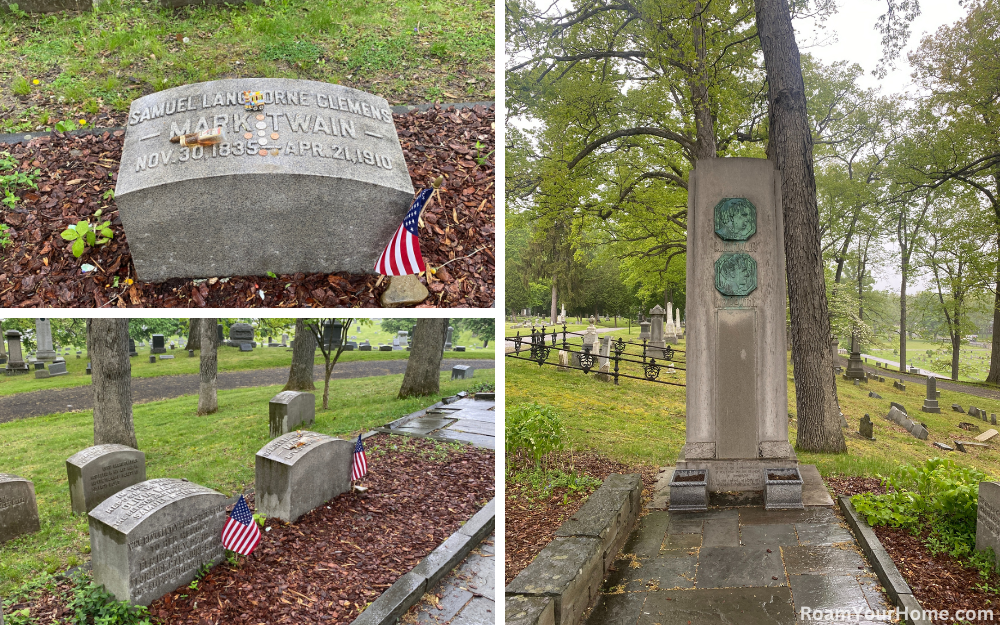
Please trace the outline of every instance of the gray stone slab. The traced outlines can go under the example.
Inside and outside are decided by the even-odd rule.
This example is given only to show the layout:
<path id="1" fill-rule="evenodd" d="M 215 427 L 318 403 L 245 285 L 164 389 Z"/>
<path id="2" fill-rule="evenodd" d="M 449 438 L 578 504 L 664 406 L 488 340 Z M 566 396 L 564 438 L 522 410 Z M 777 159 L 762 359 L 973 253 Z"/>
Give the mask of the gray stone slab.
<path id="1" fill-rule="evenodd" d="M 227 498 L 214 490 L 179 479 L 159 478 L 133 485 L 111 496 L 89 513 L 90 540 L 94 582 L 102 585 L 119 600 L 129 600 L 138 605 L 147 605 L 164 594 L 193 580 L 202 565 L 216 563 L 223 558 L 221 534 L 226 518 Z"/>
<path id="2" fill-rule="evenodd" d="M 643 605 L 648 595 L 646 592 L 623 592 L 612 594 L 602 594 L 587 620 L 586 625 L 633 625 L 639 617 Z M 510 624 L 509 617 L 506 623 Z"/>
<path id="3" fill-rule="evenodd" d="M 33 483 L 25 478 L 10 474 L 0 473 L 0 545 L 14 539 L 21 535 L 40 531 L 40 524 Z"/>
<path id="4" fill-rule="evenodd" d="M 496 430 L 496 424 L 473 420 L 461 419 L 446 428 L 449 430 L 477 434 L 485 436 L 495 436 Z"/>
<path id="5" fill-rule="evenodd" d="M 795 616 L 791 593 L 787 587 L 774 588 L 756 587 L 660 592 L 649 592 L 636 625 L 728 625 L 732 624 L 747 625 L 788 625 L 794 622 Z"/>
<path id="6" fill-rule="evenodd" d="M 471 548 L 472 538 L 458 533 L 454 533 L 419 562 L 411 571 L 425 578 L 429 588 L 435 585 L 456 566 L 460 563 Z"/>
<path id="7" fill-rule="evenodd" d="M 88 447 L 67 459 L 66 463 L 72 511 L 76 514 L 86 514 L 110 496 L 132 485 L 146 480 L 145 453 L 125 445 L 111 444 Z"/>
<path id="8" fill-rule="evenodd" d="M 734 516 L 706 520 L 704 526 L 702 544 L 703 547 L 736 547 L 740 546 L 740 535 L 738 523 L 738 517 Z"/>
<path id="9" fill-rule="evenodd" d="M 167 359 L 175 359 L 175 356 L 173 355 L 160 355 L 159 358 L 160 359 L 162 360 Z"/>
<path id="10" fill-rule="evenodd" d="M 740 508 L 739 515 L 741 526 L 750 525 L 790 523 L 794 524 L 805 523 L 822 523 L 837 522 L 837 518 L 832 509 L 823 507 L 810 507 L 800 510 L 766 510 L 761 507 Z"/>
<path id="11" fill-rule="evenodd" d="M 507 596 L 505 600 L 505 625 L 554 625 L 555 621 L 554 612 L 554 602 L 551 597 L 519 596 Z"/>
<path id="12" fill-rule="evenodd" d="M 702 534 L 667 534 L 661 548 L 663 550 L 687 550 L 696 549 L 702 546 Z"/>
<path id="13" fill-rule="evenodd" d="M 351 625 L 388 625 L 395 622 L 415 603 L 422 597 L 427 587 L 426 579 L 416 574 L 411 571 L 398 578 L 394 584 L 373 602 L 353 621 Z"/>
<path id="14" fill-rule="evenodd" d="M 825 575 L 837 574 L 844 575 L 856 575 L 864 570 L 865 562 L 861 554 L 851 549 L 844 549 L 834 546 L 799 546 L 797 547 L 783 547 L 782 552 L 786 569 L 790 575 L 804 575 L 808 574 Z"/>
<path id="15" fill-rule="evenodd" d="M 746 547 L 753 548 L 774 548 L 782 546 L 795 546 L 799 545 L 797 536 L 793 524 L 775 524 L 773 525 L 750 525 L 742 527 L 740 532 L 741 544 Z"/>
<path id="16" fill-rule="evenodd" d="M 859 582 L 855 576 L 843 575 L 790 575 L 789 580 L 798 616 L 801 607 L 807 607 L 813 611 L 820 610 L 846 610 L 852 613 L 859 612 L 863 614 L 870 609 L 866 596 Z"/>
<path id="17" fill-rule="evenodd" d="M 821 477 L 816 466 L 811 464 L 803 464 L 798 467 L 802 482 L 802 503 L 806 506 L 827 506 L 832 509 L 834 502 L 827 487 Z"/>
<path id="18" fill-rule="evenodd" d="M 695 588 L 695 577 L 698 566 L 698 556 L 696 551 L 680 550 L 671 550 L 659 554 L 655 557 L 628 563 L 622 563 L 624 570 L 619 578 L 619 584 L 623 583 L 625 592 L 642 592 L 661 589 Z"/>
<path id="19" fill-rule="evenodd" d="M 674 513 L 670 515 L 667 533 L 671 535 L 678 534 L 702 534 L 704 523 L 706 515 L 694 513 Z"/>
<path id="20" fill-rule="evenodd" d="M 978 497 L 976 537 L 976 550 L 984 550 L 992 547 L 995 555 L 1000 562 L 1000 483 L 983 481 L 979 483 Z"/>
<path id="21" fill-rule="evenodd" d="M 771 586 L 780 586 L 786 583 L 779 549 L 772 549 L 769 554 L 767 548 L 731 547 L 712 547 L 700 549 L 696 588 L 766 587 Z"/>
<path id="22" fill-rule="evenodd" d="M 494 601 L 484 597 L 475 597 L 462 610 L 450 623 L 450 625 L 491 625 L 496 622 L 496 613 Z"/>
<path id="23" fill-rule="evenodd" d="M 451 378 L 452 380 L 459 379 L 472 379 L 474 376 L 474 370 L 471 366 L 463 365 L 456 365 L 452 367 Z"/>
<path id="24" fill-rule="evenodd" d="M 269 435 L 272 439 L 296 430 L 313 425 L 315 421 L 315 396 L 311 393 L 295 391 L 283 391 L 272 397 L 269 403 Z"/>
<path id="25" fill-rule="evenodd" d="M 349 490 L 354 443 L 314 432 L 303 430 L 284 435 L 271 441 L 257 452 L 255 459 L 255 488 L 257 512 L 292 522 L 319 505 Z"/>
<path id="26" fill-rule="evenodd" d="M 555 621 L 559 624 L 577 623 L 592 600 L 596 600 L 603 578 L 603 566 L 601 554 L 601 541 L 594 538 L 571 537 L 553 539 L 536 557 L 506 588 L 505 595 L 549 596 L 555 601 Z"/>
<path id="27" fill-rule="evenodd" d="M 480 447 L 491 449 L 495 448 L 495 436 L 487 436 L 455 431 L 446 429 L 435 432 L 435 436 L 445 439 L 451 440 L 468 442 Z"/>
<path id="28" fill-rule="evenodd" d="M 170 278 L 342 271 L 372 274 L 374 265 L 408 210 L 414 192 L 387 102 L 377 96 L 330 83 L 272 78 L 221 80 L 176 87 L 133 100 L 115 195 L 138 275 L 145 281 L 161 281 Z M 218 127 L 226 134 L 221 144 L 198 149 L 168 142 L 171 136 Z M 256 120 L 258 113 L 243 111 L 242 92 L 247 89 L 264 93 L 264 120 Z M 225 243 L 212 246 L 211 254 L 189 242 L 203 238 L 206 233 L 225 233 Z"/>
<path id="29" fill-rule="evenodd" d="M 799 539 L 799 545 L 804 546 L 812 545 L 817 546 L 827 546 L 839 543 L 848 542 L 853 542 L 853 536 L 847 528 L 838 523 L 830 523 L 816 524 L 800 523 L 794 525 Z"/>
<path id="30" fill-rule="evenodd" d="M 393 430 L 405 431 L 423 435 L 428 434 L 436 430 L 442 429 L 455 422 L 455 419 L 439 418 L 423 417 L 408 422 L 404 425 Z"/>

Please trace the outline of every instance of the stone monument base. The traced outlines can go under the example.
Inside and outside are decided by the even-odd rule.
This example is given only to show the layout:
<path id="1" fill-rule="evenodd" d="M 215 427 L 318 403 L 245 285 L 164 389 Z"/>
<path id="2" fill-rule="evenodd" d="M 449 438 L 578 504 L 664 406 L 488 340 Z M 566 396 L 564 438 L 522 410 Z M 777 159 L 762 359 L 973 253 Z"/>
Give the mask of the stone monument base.
<path id="1" fill-rule="evenodd" d="M 727 459 L 698 459 L 686 460 L 681 455 L 676 465 L 676 469 L 708 469 L 708 492 L 755 491 L 764 491 L 764 469 L 779 468 L 795 468 L 799 465 L 795 455 L 787 458 Z"/>

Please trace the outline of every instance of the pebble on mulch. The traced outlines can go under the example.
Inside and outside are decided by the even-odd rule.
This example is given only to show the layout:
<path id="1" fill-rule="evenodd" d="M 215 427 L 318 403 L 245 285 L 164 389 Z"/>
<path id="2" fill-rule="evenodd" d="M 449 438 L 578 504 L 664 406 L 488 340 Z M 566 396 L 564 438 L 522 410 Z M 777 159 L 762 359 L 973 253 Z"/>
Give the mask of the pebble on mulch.
<path id="1" fill-rule="evenodd" d="M 369 488 L 365 494 L 345 493 L 289 524 L 270 519 L 258 549 L 234 568 L 225 562 L 212 569 L 193 590 L 185 586 L 154 601 L 149 608 L 155 622 L 175 625 L 349 623 L 369 604 L 448 537 L 494 496 L 494 451 L 466 445 L 445 453 L 435 441 L 378 434 L 365 440 L 370 472 L 361 482 Z M 71 622 L 58 616 L 65 612 L 65 603 L 47 593 L 29 604 L 39 624 Z"/>
<path id="2" fill-rule="evenodd" d="M 509 584 L 536 556 L 554 537 L 554 533 L 565 520 L 577 512 L 587 499 L 589 494 L 569 493 L 566 488 L 554 489 L 547 499 L 529 501 L 531 490 L 508 479 L 505 489 L 505 584 Z M 642 497 L 643 505 L 651 499 L 656 480 L 657 468 L 650 465 L 629 465 L 589 452 L 579 453 L 552 453 L 545 458 L 548 467 L 566 472 L 573 471 L 596 478 L 603 481 L 612 473 L 626 474 L 635 473 L 640 475 L 643 485 Z M 508 455 L 508 463 L 512 462 Z"/>
<path id="3" fill-rule="evenodd" d="M 206 280 L 174 279 L 159 283 L 128 282 L 137 279 L 125 236 L 113 199 L 104 195 L 115 187 L 124 137 L 124 130 L 91 135 L 72 135 L 54 132 L 22 144 L 0 144 L 0 152 L 7 151 L 21 162 L 21 171 L 41 170 L 36 188 L 17 191 L 20 200 L 14 208 L 0 211 L 0 217 L 10 228 L 11 245 L 0 251 L 0 307 L 216 307 L 221 308 L 310 306 L 329 307 L 377 307 L 389 281 L 376 275 L 356 275 L 347 273 L 217 277 Z M 414 188 L 430 187 L 435 177 L 445 176 L 440 199 L 424 212 L 420 241 L 424 262 L 435 268 L 454 260 L 434 275 L 420 278 L 431 294 L 421 306 L 462 307 L 494 307 L 495 297 L 495 159 L 495 108 L 445 109 L 393 115 Z M 69 244 L 59 236 L 68 227 L 85 218 L 95 225 L 94 212 L 104 210 L 99 220 L 111 219 L 114 238 L 107 244 L 89 250 L 79 259 L 72 255 Z M 482 146 L 477 156 L 486 157 L 482 166 L 477 161 L 476 141 Z M 80 270 L 84 263 L 97 267 L 87 274 Z"/>

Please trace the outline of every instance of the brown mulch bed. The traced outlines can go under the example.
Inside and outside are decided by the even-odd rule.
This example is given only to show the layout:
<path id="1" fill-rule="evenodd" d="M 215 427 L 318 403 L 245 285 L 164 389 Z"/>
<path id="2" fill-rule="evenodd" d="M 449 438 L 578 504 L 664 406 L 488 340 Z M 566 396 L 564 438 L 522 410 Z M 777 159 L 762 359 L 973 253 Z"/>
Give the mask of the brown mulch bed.
<path id="1" fill-rule="evenodd" d="M 267 519 L 267 530 L 257 550 L 250 557 L 241 557 L 236 569 L 224 562 L 207 574 L 193 591 L 185 586 L 156 600 L 149 609 L 156 622 L 185 625 L 313 623 L 351 623 L 363 609 L 461 526 L 495 494 L 494 477 L 495 454 L 490 450 L 465 445 L 441 458 L 440 444 L 423 439 L 378 435 L 367 440 L 369 475 L 361 481 L 370 488 L 365 494 L 345 493 L 300 518 L 294 525 Z M 27 606 L 39 624 L 71 622 L 63 600 L 47 592 Z"/>
<path id="2" fill-rule="evenodd" d="M 127 242 L 113 199 L 104 199 L 105 192 L 114 189 L 124 137 L 124 130 L 93 135 L 52 133 L 23 144 L 0 144 L 0 151 L 8 151 L 21 162 L 22 171 L 41 169 L 37 190 L 23 189 L 16 193 L 21 199 L 14 208 L 0 211 L 3 222 L 10 226 L 11 245 L 0 254 L 0 307 L 216 307 L 220 308 L 312 306 L 333 307 L 382 306 L 379 299 L 389 282 L 379 276 L 342 273 L 215 277 L 205 281 L 174 279 L 160 283 L 126 282 L 136 277 Z M 435 268 L 454 260 L 430 278 L 420 277 L 431 293 L 421 306 L 462 307 L 494 307 L 495 295 L 495 155 L 490 155 L 484 165 L 478 165 L 474 146 L 479 140 L 484 156 L 495 149 L 495 107 L 469 109 L 437 109 L 394 116 L 409 173 L 416 189 L 428 187 L 438 175 L 445 177 L 440 200 L 424 212 L 425 227 L 421 231 L 421 251 L 426 263 Z M 95 224 L 94 212 L 103 209 L 101 220 L 112 219 L 113 240 L 75 259 L 60 233 L 79 220 L 88 219 Z M 86 275 L 80 270 L 83 263 L 97 267 Z"/>
<path id="3" fill-rule="evenodd" d="M 877 494 L 885 494 L 886 490 L 879 478 L 869 477 L 845 476 L 847 477 L 825 477 L 824 479 L 828 486 L 835 492 L 836 496 L 851 496 L 865 492 L 871 492 Z"/>
<path id="4" fill-rule="evenodd" d="M 578 511 L 591 493 L 569 493 L 567 488 L 556 488 L 546 499 L 536 499 L 530 488 L 507 479 L 505 490 L 505 584 L 509 584 L 554 537 L 554 533 L 563 522 Z M 579 473 L 603 480 L 613 473 L 636 473 L 640 475 L 643 485 L 642 497 L 644 504 L 651 498 L 658 469 L 651 465 L 629 465 L 590 452 L 572 453 L 553 453 L 546 457 L 547 466 L 567 472 L 574 470 Z M 511 475 L 528 466 L 522 461 L 508 456 L 507 460 L 511 467 Z"/>

